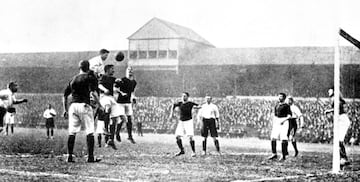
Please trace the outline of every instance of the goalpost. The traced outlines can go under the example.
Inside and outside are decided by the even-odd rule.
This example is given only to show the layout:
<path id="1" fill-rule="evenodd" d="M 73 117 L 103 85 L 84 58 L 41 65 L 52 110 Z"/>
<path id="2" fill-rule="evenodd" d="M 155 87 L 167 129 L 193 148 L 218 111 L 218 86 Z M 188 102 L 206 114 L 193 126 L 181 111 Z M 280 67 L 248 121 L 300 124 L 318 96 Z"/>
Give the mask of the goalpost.
<path id="1" fill-rule="evenodd" d="M 334 105 L 333 126 L 333 131 L 334 135 L 333 140 L 333 151 L 332 172 L 335 173 L 339 173 L 340 171 L 340 155 L 339 148 L 340 150 L 339 143 L 339 110 L 340 98 L 339 100 L 340 94 L 340 45 L 339 40 L 340 36 L 342 37 L 359 49 L 360 49 L 360 42 L 357 40 L 340 28 L 338 28 L 338 32 L 337 30 L 335 37 L 334 58 Z"/>
<path id="2" fill-rule="evenodd" d="M 335 173 L 339 173 L 340 169 L 340 155 L 339 148 L 340 150 L 339 143 L 338 128 L 339 122 L 338 124 L 339 112 L 339 106 L 340 98 L 339 100 L 340 92 L 340 58 L 339 39 L 338 32 L 336 32 L 335 44 L 334 53 L 334 105 L 333 126 L 333 136 L 334 134 L 333 141 L 333 153 L 332 168 L 332 172 Z"/>

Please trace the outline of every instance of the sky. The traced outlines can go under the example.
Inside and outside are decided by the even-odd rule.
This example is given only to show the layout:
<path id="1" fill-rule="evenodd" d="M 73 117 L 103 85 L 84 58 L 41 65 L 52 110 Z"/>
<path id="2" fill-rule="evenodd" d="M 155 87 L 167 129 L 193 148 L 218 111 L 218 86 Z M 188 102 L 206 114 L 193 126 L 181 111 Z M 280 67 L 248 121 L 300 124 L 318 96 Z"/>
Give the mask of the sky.
<path id="1" fill-rule="evenodd" d="M 356 0 L 2 0 L 0 5 L 0 21 L 2 25 L 0 29 L 0 53 L 23 52 L 86 51 L 106 48 L 110 50 L 125 50 L 129 47 L 127 38 L 147 22 L 155 17 L 190 28 L 214 45 L 219 48 L 266 47 L 319 46 L 334 46 L 337 39 L 336 32 L 339 26 L 356 38 L 360 39 L 360 21 L 356 18 L 360 17 L 360 1 Z M 349 45 L 346 41 L 339 39 L 341 45 Z"/>

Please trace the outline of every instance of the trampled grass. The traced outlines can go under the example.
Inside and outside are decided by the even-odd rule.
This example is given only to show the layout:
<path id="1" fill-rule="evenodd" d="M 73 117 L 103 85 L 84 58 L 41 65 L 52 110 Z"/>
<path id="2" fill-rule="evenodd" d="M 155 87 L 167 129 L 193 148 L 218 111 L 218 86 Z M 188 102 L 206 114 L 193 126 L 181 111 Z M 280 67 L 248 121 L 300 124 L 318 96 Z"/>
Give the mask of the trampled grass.
<path id="1" fill-rule="evenodd" d="M 20 128 L 15 128 L 15 134 L 7 136 L 0 135 L 0 179 L 22 181 L 223 181 L 268 179 L 286 181 L 354 181 L 360 177 L 358 165 L 360 148 L 356 146 L 347 146 L 347 152 L 354 165 L 350 167 L 341 175 L 330 174 L 331 169 L 332 145 L 326 144 L 311 144 L 299 143 L 300 155 L 296 158 L 290 156 L 285 162 L 273 161 L 268 161 L 267 158 L 270 154 L 270 141 L 253 138 L 231 139 L 220 138 L 220 143 L 223 155 L 215 155 L 215 150 L 212 141 L 208 139 L 208 149 L 211 155 L 201 156 L 201 137 L 195 136 L 197 154 L 196 158 L 190 156 L 190 147 L 187 140 L 183 141 L 187 153 L 179 157 L 172 157 L 178 150 L 175 143 L 174 135 L 144 134 L 144 137 L 135 136 L 136 144 L 132 144 L 126 140 L 126 133 L 122 133 L 123 142 L 117 144 L 119 150 L 115 151 L 109 148 L 103 148 L 96 147 L 95 154 L 103 159 L 100 163 L 92 164 L 86 163 L 86 144 L 83 132 L 77 136 L 75 148 L 76 163 L 68 165 L 65 161 L 67 134 L 66 130 L 55 130 L 55 140 L 47 140 L 45 130 Z M 290 155 L 294 154 L 291 145 L 289 145 Z"/>

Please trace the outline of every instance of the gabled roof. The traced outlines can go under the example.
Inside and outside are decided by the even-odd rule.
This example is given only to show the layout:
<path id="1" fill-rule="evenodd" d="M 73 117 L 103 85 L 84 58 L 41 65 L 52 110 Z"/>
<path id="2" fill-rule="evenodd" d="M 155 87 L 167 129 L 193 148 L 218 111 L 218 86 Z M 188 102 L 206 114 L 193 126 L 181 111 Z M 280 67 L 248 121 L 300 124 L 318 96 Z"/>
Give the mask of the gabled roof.
<path id="1" fill-rule="evenodd" d="M 200 43 L 205 44 L 212 47 L 216 47 L 192 30 L 186 27 L 181 26 L 167 21 L 165 21 L 155 17 L 148 22 L 138 30 L 129 37 L 128 38 L 129 40 L 150 39 L 174 39 L 172 38 L 181 39 L 186 39 Z"/>
<path id="2" fill-rule="evenodd" d="M 334 64 L 334 47 L 268 47 L 266 48 L 212 48 L 204 49 L 192 54 L 193 56 L 189 59 L 184 59 L 180 60 L 180 65 L 249 65 L 272 64 Z M 341 47 L 341 64 L 360 64 L 360 51 L 353 47 Z"/>

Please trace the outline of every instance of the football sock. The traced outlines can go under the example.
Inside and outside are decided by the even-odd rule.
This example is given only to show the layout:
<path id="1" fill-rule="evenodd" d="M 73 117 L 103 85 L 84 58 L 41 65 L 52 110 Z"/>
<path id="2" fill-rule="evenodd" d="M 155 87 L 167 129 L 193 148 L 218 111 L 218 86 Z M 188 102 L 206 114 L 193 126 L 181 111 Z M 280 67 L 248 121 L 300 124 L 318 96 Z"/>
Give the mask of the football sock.
<path id="1" fill-rule="evenodd" d="M 90 135 L 87 135 L 86 140 L 87 140 L 88 154 L 88 158 L 92 159 L 93 157 L 94 159 L 94 152 L 93 154 L 94 150 L 94 136 L 92 134 L 88 134 Z"/>
<path id="2" fill-rule="evenodd" d="M 109 135 L 105 135 L 105 143 L 107 143 L 109 139 Z"/>
<path id="3" fill-rule="evenodd" d="M 69 158 L 72 158 L 73 151 L 75 142 L 75 135 L 69 135 L 68 140 L 68 150 Z"/>
<path id="4" fill-rule="evenodd" d="M 7 135 L 8 133 L 8 125 L 6 125 L 6 131 L 5 129 Z"/>
<path id="5" fill-rule="evenodd" d="M 282 154 L 284 159 L 287 154 L 288 156 L 287 147 L 287 143 L 289 143 L 285 140 L 283 140 L 282 143 Z"/>
<path id="6" fill-rule="evenodd" d="M 15 125 L 11 124 L 11 132 L 13 135 L 14 131 L 14 126 Z"/>
<path id="7" fill-rule="evenodd" d="M 207 140 L 205 138 L 202 143 L 203 152 L 204 151 L 206 151 Z"/>
<path id="8" fill-rule="evenodd" d="M 111 125 L 110 126 L 110 139 L 113 140 L 114 138 L 115 130 L 115 126 L 117 125 L 113 124 Z"/>
<path id="9" fill-rule="evenodd" d="M 190 140 L 190 143 L 192 151 L 195 152 L 195 141 L 194 140 Z"/>
<path id="10" fill-rule="evenodd" d="M 53 136 L 54 132 L 52 128 L 51 131 L 51 136 Z"/>
<path id="11" fill-rule="evenodd" d="M 181 151 L 184 151 L 183 144 L 182 146 L 182 141 L 179 137 L 178 139 L 177 137 L 176 142 L 178 146 Z"/>
<path id="12" fill-rule="evenodd" d="M 110 121 L 110 115 L 108 112 L 105 117 L 104 122 L 105 131 L 108 132 L 108 129 Z"/>
<path id="13" fill-rule="evenodd" d="M 297 154 L 298 151 L 296 141 L 293 141 L 292 144 L 294 149 Z"/>
<path id="14" fill-rule="evenodd" d="M 47 127 L 47 137 L 49 137 L 49 129 Z"/>
<path id="15" fill-rule="evenodd" d="M 271 147 L 273 155 L 274 154 L 276 154 L 276 140 L 272 140 L 271 143 Z"/>
<path id="16" fill-rule="evenodd" d="M 340 148 L 340 157 L 345 159 L 348 160 L 346 153 L 345 147 L 343 143 L 344 142 L 339 142 Z"/>
<path id="17" fill-rule="evenodd" d="M 126 126 L 127 126 L 128 138 L 131 139 L 132 139 L 132 122 L 129 116 L 128 119 Z"/>
<path id="18" fill-rule="evenodd" d="M 102 138 L 101 134 L 98 134 L 98 145 L 101 146 L 101 142 Z"/>
<path id="19" fill-rule="evenodd" d="M 217 138 L 215 141 L 214 139 L 214 143 L 217 151 L 220 152 L 219 140 L 218 142 Z"/>
<path id="20" fill-rule="evenodd" d="M 120 134 L 120 132 L 123 122 L 119 122 L 121 123 L 116 125 L 116 130 L 115 134 L 118 135 Z M 115 123 L 114 126 L 115 128 Z"/>

